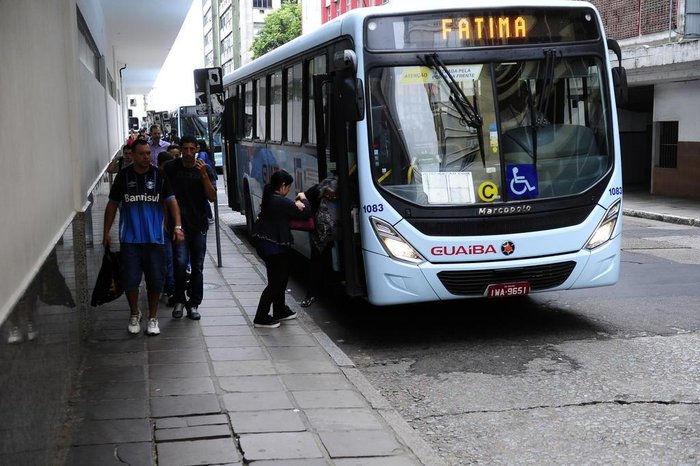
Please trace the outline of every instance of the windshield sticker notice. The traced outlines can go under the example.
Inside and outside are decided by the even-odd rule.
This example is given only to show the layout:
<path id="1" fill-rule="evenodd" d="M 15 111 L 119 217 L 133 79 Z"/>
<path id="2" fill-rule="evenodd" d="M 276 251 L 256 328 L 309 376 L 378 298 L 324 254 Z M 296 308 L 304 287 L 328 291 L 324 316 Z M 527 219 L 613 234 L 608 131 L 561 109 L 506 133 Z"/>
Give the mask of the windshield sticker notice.
<path id="1" fill-rule="evenodd" d="M 436 70 L 428 67 L 416 66 L 418 67 L 408 67 L 403 70 L 399 79 L 399 84 L 415 84 L 438 83 L 443 82 Z M 469 82 L 478 80 L 484 65 L 477 64 L 472 65 L 451 65 L 446 67 L 457 82 Z"/>

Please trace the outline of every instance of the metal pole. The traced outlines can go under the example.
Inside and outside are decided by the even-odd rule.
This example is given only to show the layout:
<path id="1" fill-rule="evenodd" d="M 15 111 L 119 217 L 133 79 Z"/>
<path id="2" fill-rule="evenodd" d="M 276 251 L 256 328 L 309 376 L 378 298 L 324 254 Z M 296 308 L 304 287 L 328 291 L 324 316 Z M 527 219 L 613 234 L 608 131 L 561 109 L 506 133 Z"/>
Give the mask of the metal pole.
<path id="1" fill-rule="evenodd" d="M 672 40 L 672 27 L 673 7 L 673 0 L 670 0 L 669 3 L 669 42 L 673 41 Z"/>
<path id="2" fill-rule="evenodd" d="M 213 129 L 212 126 L 212 105 L 209 79 L 207 79 L 206 84 L 207 112 L 207 123 L 209 143 L 210 153 L 210 157 L 214 157 Z M 215 230 L 217 250 L 217 265 L 220 269 L 222 266 L 222 258 L 219 225 L 218 196 L 218 192 L 214 203 L 215 223 Z"/>

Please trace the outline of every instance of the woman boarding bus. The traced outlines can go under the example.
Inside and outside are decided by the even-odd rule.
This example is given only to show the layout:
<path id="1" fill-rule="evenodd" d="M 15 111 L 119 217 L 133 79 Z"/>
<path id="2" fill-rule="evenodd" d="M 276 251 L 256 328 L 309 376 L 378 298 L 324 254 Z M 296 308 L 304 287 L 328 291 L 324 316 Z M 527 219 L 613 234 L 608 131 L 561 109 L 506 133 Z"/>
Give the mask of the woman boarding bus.
<path id="1" fill-rule="evenodd" d="M 477 297 L 517 296 L 537 292 L 613 285 L 619 276 L 622 184 L 615 95 L 625 95 L 624 69 L 610 67 L 609 47 L 621 58 L 618 44 L 606 38 L 599 15 L 592 4 L 580 1 L 494 2 L 443 1 L 437 6 L 402 3 L 354 10 L 238 69 L 223 79 L 227 98 L 225 127 L 229 205 L 246 213 L 249 229 L 258 212 L 263 187 L 273 172 L 282 169 L 294 174 L 296 192 L 305 190 L 334 171 L 339 178 L 339 236 L 334 245 L 333 266 L 349 295 L 366 297 L 373 304 L 381 305 Z M 295 248 L 308 256 L 308 235 L 299 231 Z"/>

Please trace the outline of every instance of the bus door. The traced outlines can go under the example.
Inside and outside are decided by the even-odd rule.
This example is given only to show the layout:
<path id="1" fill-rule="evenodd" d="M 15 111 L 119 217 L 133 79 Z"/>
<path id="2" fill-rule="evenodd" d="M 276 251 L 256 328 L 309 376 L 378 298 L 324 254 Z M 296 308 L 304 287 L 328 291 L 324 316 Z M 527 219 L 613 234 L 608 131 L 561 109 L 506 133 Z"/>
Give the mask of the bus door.
<path id="1" fill-rule="evenodd" d="M 356 121 L 363 118 L 347 107 L 355 108 L 357 104 L 357 94 L 362 92 L 362 84 L 355 79 L 356 67 L 342 59 L 347 54 L 354 56 L 354 52 L 348 49 L 349 44 L 345 42 L 334 47 L 329 75 L 315 79 L 314 95 L 325 98 L 314 98 L 317 120 L 317 128 L 323 128 L 326 132 L 319 141 L 324 141 L 328 148 L 319 149 L 319 175 L 325 175 L 334 169 L 337 174 L 340 198 L 338 251 L 340 272 L 345 284 L 345 292 L 350 296 L 366 296 L 366 291 L 359 233 L 359 226 L 356 222 L 359 202 L 357 167 Z M 323 118 L 323 123 L 319 124 L 319 118 Z M 360 106 L 364 111 L 364 102 Z"/>
<path id="2" fill-rule="evenodd" d="M 236 129 L 239 123 L 236 111 L 238 107 L 236 95 L 232 95 L 225 101 L 224 114 L 222 121 L 222 148 L 224 160 L 223 166 L 224 172 L 224 182 L 228 196 L 228 206 L 235 210 L 241 210 L 241 202 L 237 176 L 238 170 L 236 155 L 234 151 L 236 140 Z"/>

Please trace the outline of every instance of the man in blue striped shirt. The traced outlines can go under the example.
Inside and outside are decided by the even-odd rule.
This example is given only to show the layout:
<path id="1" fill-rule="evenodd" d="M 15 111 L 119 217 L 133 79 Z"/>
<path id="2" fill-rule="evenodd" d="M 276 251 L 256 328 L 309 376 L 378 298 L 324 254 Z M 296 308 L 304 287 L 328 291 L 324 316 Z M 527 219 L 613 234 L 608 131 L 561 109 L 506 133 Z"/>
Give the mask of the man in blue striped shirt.
<path id="1" fill-rule="evenodd" d="M 174 240 L 178 243 L 184 239 L 179 208 L 171 186 L 166 177 L 162 176 L 157 169 L 151 165 L 151 149 L 147 141 L 137 140 L 132 145 L 132 155 L 133 163 L 117 173 L 110 191 L 104 217 L 103 244 L 107 247 L 111 246 L 110 230 L 119 208 L 119 233 L 122 289 L 124 289 L 131 312 L 127 331 L 135 335 L 140 332 L 141 313 L 138 306 L 139 288 L 143 276 L 145 276 L 148 298 L 149 318 L 145 334 L 157 336 L 160 332 L 157 318 L 159 299 L 163 288 L 166 262 L 164 220 L 164 206 L 168 208 L 170 214 L 174 220 Z"/>

